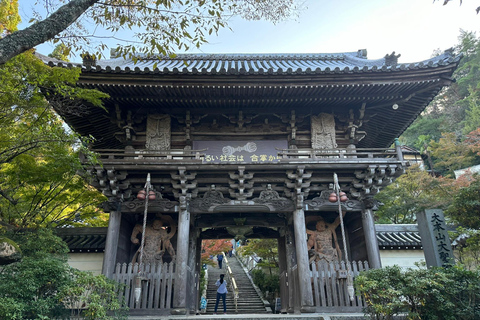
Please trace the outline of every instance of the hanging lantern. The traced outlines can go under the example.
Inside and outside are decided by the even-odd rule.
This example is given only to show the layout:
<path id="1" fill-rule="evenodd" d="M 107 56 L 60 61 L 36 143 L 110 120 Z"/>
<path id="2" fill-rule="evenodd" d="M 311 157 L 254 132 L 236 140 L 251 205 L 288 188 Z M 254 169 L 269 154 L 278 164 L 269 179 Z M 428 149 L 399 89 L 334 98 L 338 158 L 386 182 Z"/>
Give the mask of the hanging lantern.
<path id="1" fill-rule="evenodd" d="M 336 193 L 332 192 L 329 196 L 328 200 L 330 201 L 328 202 L 333 202 L 331 203 L 337 202 L 338 199 Z"/>
<path id="2" fill-rule="evenodd" d="M 140 200 L 145 200 L 146 196 L 146 191 L 144 190 L 140 190 L 137 195 L 137 199 Z"/>
<path id="3" fill-rule="evenodd" d="M 155 200 L 156 198 L 155 192 L 152 190 L 150 190 L 148 194 L 148 199 L 151 200 Z"/>
<path id="4" fill-rule="evenodd" d="M 341 202 L 345 202 L 349 199 L 348 198 L 345 192 L 341 192 L 339 193 L 340 199 Z"/>

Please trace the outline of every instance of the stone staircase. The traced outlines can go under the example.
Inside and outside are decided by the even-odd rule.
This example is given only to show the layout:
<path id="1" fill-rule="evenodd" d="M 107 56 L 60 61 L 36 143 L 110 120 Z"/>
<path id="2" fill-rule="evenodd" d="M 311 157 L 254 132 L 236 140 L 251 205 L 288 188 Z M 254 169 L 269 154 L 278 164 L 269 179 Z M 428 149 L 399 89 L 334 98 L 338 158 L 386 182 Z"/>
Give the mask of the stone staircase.
<path id="1" fill-rule="evenodd" d="M 227 258 L 229 265 L 232 270 L 235 280 L 239 289 L 239 296 L 237 302 L 238 314 L 266 314 L 269 307 L 267 308 L 255 289 L 242 266 L 235 256 L 230 257 L 232 258 Z M 216 280 L 219 279 L 220 274 L 226 274 L 226 266 L 224 261 L 222 270 L 217 267 L 208 266 L 208 275 L 207 300 L 208 300 L 206 314 L 213 314 L 215 305 L 217 288 L 215 285 Z M 233 293 L 230 287 L 231 283 L 228 283 L 228 292 L 226 301 L 227 307 L 227 314 L 234 314 L 235 312 Z M 221 300 L 220 300 L 217 312 L 219 314 L 223 314 L 223 305 Z"/>

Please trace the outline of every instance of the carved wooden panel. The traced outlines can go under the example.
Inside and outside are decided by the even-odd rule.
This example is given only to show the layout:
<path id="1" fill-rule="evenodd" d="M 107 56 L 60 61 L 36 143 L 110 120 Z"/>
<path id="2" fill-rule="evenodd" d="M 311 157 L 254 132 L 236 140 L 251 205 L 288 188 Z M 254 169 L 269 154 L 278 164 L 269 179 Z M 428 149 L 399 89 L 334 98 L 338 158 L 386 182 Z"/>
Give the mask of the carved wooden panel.
<path id="1" fill-rule="evenodd" d="M 149 150 L 166 150 L 170 149 L 171 139 L 171 120 L 169 115 L 161 114 L 153 114 L 148 116 L 147 120 L 146 139 L 146 143 L 145 148 Z"/>
<path id="2" fill-rule="evenodd" d="M 335 135 L 335 120 L 334 115 L 325 113 L 321 113 L 317 116 L 313 115 L 311 117 L 311 138 L 312 148 L 317 149 L 332 149 L 337 147 Z"/>

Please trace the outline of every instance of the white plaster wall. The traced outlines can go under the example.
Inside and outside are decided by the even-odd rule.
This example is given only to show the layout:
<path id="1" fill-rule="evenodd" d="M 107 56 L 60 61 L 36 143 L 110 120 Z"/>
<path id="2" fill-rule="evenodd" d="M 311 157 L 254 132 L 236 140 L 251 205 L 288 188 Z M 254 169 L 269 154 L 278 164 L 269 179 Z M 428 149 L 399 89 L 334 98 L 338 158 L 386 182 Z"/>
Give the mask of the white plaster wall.
<path id="1" fill-rule="evenodd" d="M 72 267 L 78 269 L 82 271 L 89 271 L 96 275 L 101 274 L 104 254 L 103 252 L 99 253 L 80 253 L 68 253 L 68 264 Z"/>
<path id="2" fill-rule="evenodd" d="M 416 268 L 415 262 L 425 262 L 425 258 L 423 250 L 380 250 L 380 255 L 382 266 L 383 267 L 397 265 L 403 268 Z"/>

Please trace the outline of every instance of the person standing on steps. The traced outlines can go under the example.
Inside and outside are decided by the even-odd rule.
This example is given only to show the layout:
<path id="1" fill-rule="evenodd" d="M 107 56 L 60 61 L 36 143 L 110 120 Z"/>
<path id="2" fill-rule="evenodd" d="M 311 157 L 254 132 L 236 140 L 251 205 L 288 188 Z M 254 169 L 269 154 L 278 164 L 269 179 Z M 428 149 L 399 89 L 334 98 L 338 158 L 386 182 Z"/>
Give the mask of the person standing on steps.
<path id="1" fill-rule="evenodd" d="M 223 253 L 221 253 L 217 255 L 217 260 L 219 268 L 220 269 L 222 269 L 223 255 Z"/>
<path id="2" fill-rule="evenodd" d="M 226 314 L 226 295 L 228 291 L 227 290 L 227 284 L 225 280 L 224 279 L 224 274 L 220 274 L 220 279 L 218 279 L 215 284 L 218 287 L 217 292 L 214 313 L 215 315 L 217 312 L 218 306 L 220 298 L 222 298 L 223 304 L 224 314 Z"/>

